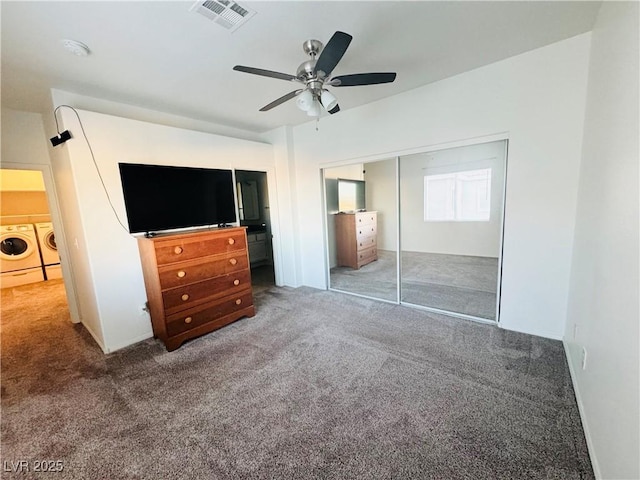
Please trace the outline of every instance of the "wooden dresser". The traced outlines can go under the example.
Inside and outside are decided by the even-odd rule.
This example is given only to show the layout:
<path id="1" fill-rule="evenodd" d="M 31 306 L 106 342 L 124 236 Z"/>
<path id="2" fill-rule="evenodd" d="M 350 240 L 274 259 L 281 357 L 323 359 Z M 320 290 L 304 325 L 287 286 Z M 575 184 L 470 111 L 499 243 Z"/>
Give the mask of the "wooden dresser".
<path id="1" fill-rule="evenodd" d="M 220 328 L 244 316 L 252 317 L 256 314 L 253 302 L 245 228 L 224 228 L 158 236 L 150 238 L 139 238 L 138 243 L 141 256 L 144 278 L 154 335 L 163 341 L 168 351 L 176 349 L 185 341 Z"/>
<path id="2" fill-rule="evenodd" d="M 377 252 L 377 212 L 368 212 L 344 213 L 335 214 L 335 230 L 337 250 L 337 262 L 338 266 L 345 266 L 357 269 L 365 265 L 378 259 Z"/>

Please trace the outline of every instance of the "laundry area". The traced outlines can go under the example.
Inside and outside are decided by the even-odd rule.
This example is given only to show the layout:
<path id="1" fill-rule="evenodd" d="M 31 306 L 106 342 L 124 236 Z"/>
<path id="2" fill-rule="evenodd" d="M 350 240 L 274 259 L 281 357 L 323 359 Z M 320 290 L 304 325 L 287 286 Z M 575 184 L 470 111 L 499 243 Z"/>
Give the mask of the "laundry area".
<path id="1" fill-rule="evenodd" d="M 52 226 L 43 176 L 41 171 L 0 169 L 0 288 L 7 288 L 62 278 L 62 274 L 54 230 Z"/>

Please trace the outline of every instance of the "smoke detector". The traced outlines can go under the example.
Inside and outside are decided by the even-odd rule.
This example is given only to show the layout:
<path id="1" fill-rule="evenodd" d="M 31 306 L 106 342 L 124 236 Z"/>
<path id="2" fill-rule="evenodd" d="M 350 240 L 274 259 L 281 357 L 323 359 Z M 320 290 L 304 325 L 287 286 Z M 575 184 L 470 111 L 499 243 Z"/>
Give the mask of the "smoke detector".
<path id="1" fill-rule="evenodd" d="M 64 48 L 70 52 L 78 56 L 88 56 L 90 53 L 90 49 L 84 44 L 80 42 L 74 40 L 66 39 L 62 39 L 61 42 Z"/>
<path id="2" fill-rule="evenodd" d="M 250 19 L 256 12 L 240 5 L 232 0 L 198 0 L 189 10 L 194 11 L 204 16 L 232 32 L 236 30 Z"/>

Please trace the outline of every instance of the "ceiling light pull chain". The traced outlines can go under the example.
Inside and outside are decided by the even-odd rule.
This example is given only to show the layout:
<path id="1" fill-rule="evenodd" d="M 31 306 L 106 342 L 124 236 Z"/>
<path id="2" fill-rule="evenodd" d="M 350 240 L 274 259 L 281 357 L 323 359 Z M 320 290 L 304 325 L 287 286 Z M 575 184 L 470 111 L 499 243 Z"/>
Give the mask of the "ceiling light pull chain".
<path id="1" fill-rule="evenodd" d="M 320 116 L 316 117 L 316 126 L 315 130 L 318 131 L 319 131 L 319 127 L 318 129 L 319 123 L 319 117 Z"/>

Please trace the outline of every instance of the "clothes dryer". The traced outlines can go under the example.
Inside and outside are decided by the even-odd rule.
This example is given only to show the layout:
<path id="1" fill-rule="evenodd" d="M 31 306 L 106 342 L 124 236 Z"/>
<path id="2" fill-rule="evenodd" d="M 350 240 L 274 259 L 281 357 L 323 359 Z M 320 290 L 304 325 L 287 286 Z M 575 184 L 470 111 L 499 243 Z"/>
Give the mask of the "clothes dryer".
<path id="1" fill-rule="evenodd" d="M 51 222 L 44 222 L 42 223 L 35 223 L 35 229 L 39 244 L 42 257 L 42 262 L 45 266 L 50 265 L 59 264 L 60 260 L 54 233 L 53 227 Z"/>

